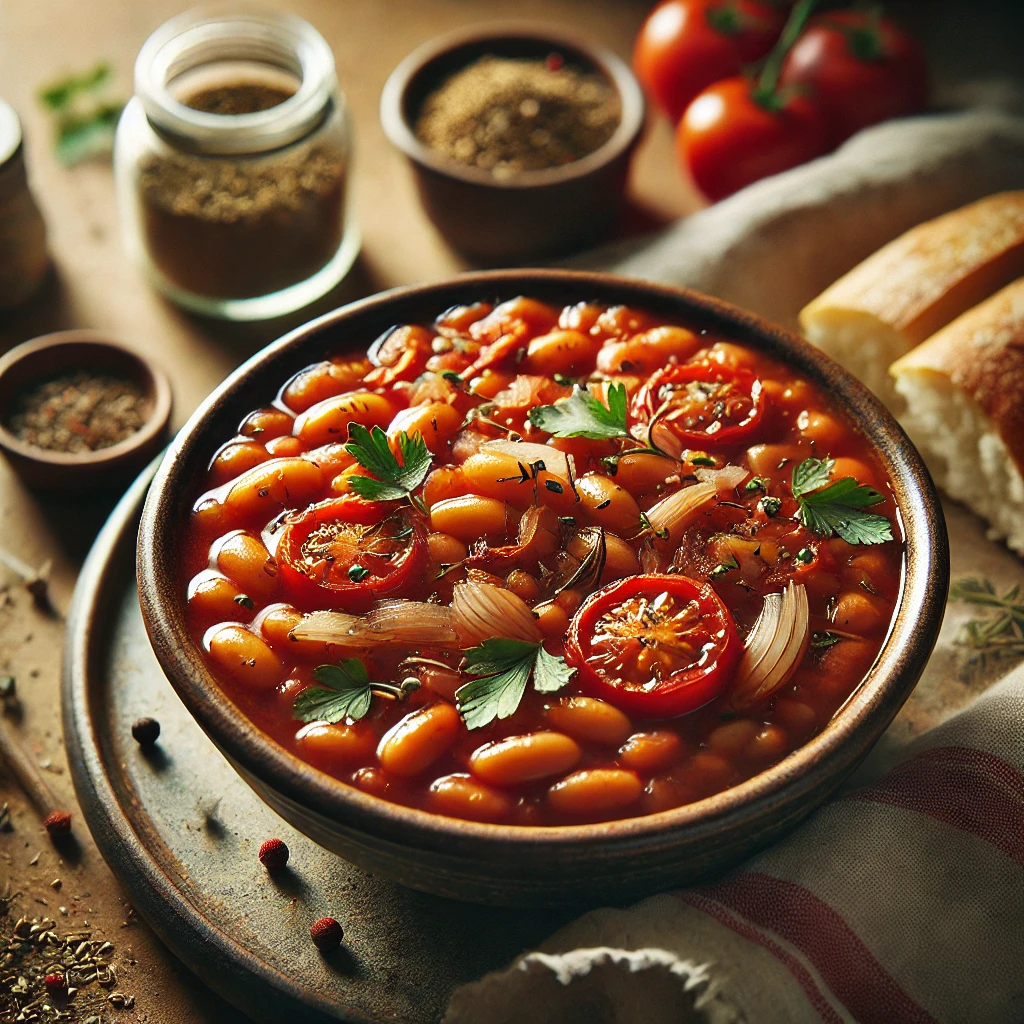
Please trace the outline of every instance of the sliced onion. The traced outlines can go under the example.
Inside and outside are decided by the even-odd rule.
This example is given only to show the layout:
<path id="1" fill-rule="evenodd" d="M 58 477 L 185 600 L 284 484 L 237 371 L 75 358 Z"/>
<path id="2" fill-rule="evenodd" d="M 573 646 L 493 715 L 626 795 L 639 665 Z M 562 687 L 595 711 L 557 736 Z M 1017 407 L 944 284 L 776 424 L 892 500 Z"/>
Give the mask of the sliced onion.
<path id="1" fill-rule="evenodd" d="M 588 526 L 578 531 L 576 537 L 586 543 L 587 551 L 574 570 L 556 579 L 552 597 L 567 589 L 574 589 L 585 593 L 597 587 L 605 566 L 607 549 L 605 531 L 602 527 Z"/>
<path id="2" fill-rule="evenodd" d="M 732 705 L 738 709 L 746 709 L 766 699 L 789 680 L 801 662 L 809 641 L 809 607 L 805 587 L 790 581 L 782 593 L 769 594 L 765 597 L 762 611 L 746 640 L 744 653 L 737 671 L 735 687 L 731 700 Z"/>
<path id="3" fill-rule="evenodd" d="M 302 619 L 289 633 L 289 637 L 296 640 L 330 643 L 341 646 L 364 647 L 374 644 L 375 639 L 365 618 L 341 612 L 327 611 L 315 611 Z"/>
<path id="4" fill-rule="evenodd" d="M 455 647 L 457 640 L 451 621 L 451 611 L 446 607 L 426 602 L 390 600 L 383 602 L 365 616 L 356 616 L 341 612 L 319 611 L 311 613 L 292 629 L 289 635 L 297 640 L 308 640 L 340 646 L 360 648 L 389 643 L 407 646 L 423 646 Z"/>
<path id="5" fill-rule="evenodd" d="M 463 647 L 473 647 L 487 639 L 502 638 L 536 641 L 541 640 L 541 634 L 531 611 L 524 601 L 511 591 L 494 585 L 469 580 L 454 585 L 451 610 L 453 626 Z"/>
<path id="6" fill-rule="evenodd" d="M 525 441 L 493 440 L 481 445 L 481 451 L 497 451 L 511 456 L 525 465 L 543 461 L 547 472 L 566 482 L 571 478 L 566 454 L 551 446 Z"/>
<path id="7" fill-rule="evenodd" d="M 704 482 L 681 488 L 657 502 L 647 513 L 647 518 L 652 528 L 658 533 L 674 543 L 678 541 L 682 533 L 714 500 L 718 489 L 714 482 Z"/>
<path id="8" fill-rule="evenodd" d="M 695 470 L 695 475 L 700 482 L 713 482 L 719 491 L 729 490 L 734 488 L 748 475 L 748 471 L 738 466 L 730 465 L 719 468 L 700 467 Z"/>
<path id="9" fill-rule="evenodd" d="M 366 617 L 369 627 L 374 633 L 387 641 L 412 645 L 424 645 L 452 647 L 456 644 L 457 638 L 452 623 L 451 609 L 435 603 L 399 600 L 388 600 L 379 603 Z"/>
<path id="10" fill-rule="evenodd" d="M 647 430 L 646 443 L 651 447 L 676 460 L 681 460 L 686 449 L 675 432 L 664 423 L 656 419 L 651 422 Z"/>

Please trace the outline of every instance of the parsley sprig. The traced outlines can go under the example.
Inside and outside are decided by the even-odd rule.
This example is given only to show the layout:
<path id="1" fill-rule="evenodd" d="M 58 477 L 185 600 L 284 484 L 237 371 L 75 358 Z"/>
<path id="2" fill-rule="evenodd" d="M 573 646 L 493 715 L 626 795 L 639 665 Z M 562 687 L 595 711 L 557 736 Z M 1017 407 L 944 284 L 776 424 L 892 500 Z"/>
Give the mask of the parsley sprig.
<path id="1" fill-rule="evenodd" d="M 469 730 L 480 728 L 497 719 L 509 718 L 517 710 L 532 674 L 534 690 L 543 693 L 554 693 L 567 685 L 575 671 L 567 666 L 563 658 L 549 654 L 541 643 L 502 638 L 488 639 L 465 653 L 466 671 L 478 677 L 460 686 L 455 695 L 458 708 Z"/>
<path id="2" fill-rule="evenodd" d="M 432 455 L 418 432 L 411 437 L 403 430 L 397 438 L 401 462 L 392 451 L 385 433 L 378 425 L 369 430 L 363 425 L 351 423 L 349 427 L 350 441 L 343 447 L 363 467 L 373 473 L 376 478 L 354 475 L 348 480 L 352 490 L 366 499 L 386 501 L 408 499 L 414 504 L 419 503 L 413 492 L 423 483 L 429 471 Z"/>
<path id="3" fill-rule="evenodd" d="M 359 658 L 350 658 L 333 665 L 326 664 L 315 667 L 312 674 L 319 686 L 306 687 L 293 701 L 293 714 L 296 719 L 305 722 L 321 721 L 335 723 L 346 719 L 356 721 L 363 718 L 369 712 L 374 694 L 383 694 L 401 701 L 419 687 L 419 682 L 411 678 L 404 681 L 400 686 L 370 681 L 365 665 Z"/>
<path id="4" fill-rule="evenodd" d="M 835 460 L 807 458 L 793 469 L 791 485 L 792 494 L 798 501 L 797 519 L 813 532 L 826 538 L 837 534 L 850 544 L 879 544 L 893 539 L 891 524 L 885 516 L 867 512 L 863 510 L 884 500 L 883 496 L 872 487 L 858 483 L 854 477 L 846 477 L 829 484 L 829 479 Z"/>
<path id="5" fill-rule="evenodd" d="M 607 406 L 594 396 L 585 386 L 577 385 L 570 396 L 551 405 L 539 406 L 530 410 L 529 419 L 533 425 L 556 437 L 580 437 L 598 440 L 630 436 L 627 427 L 627 395 L 625 384 L 610 385 L 607 390 Z"/>

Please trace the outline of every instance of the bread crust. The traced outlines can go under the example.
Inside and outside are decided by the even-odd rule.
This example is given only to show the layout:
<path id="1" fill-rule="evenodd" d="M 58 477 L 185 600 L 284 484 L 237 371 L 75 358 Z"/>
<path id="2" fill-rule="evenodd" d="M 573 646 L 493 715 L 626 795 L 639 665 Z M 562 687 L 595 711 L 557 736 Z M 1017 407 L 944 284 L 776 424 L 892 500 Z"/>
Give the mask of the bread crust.
<path id="1" fill-rule="evenodd" d="M 801 311 L 799 319 L 805 331 L 822 312 L 839 310 L 873 315 L 916 345 L 996 290 L 1024 273 L 1024 191 L 997 193 L 911 229 L 873 254 L 833 284 Z"/>
<path id="2" fill-rule="evenodd" d="M 1024 277 L 1022 277 L 960 316 L 891 366 L 889 371 L 895 378 L 908 371 L 924 370 L 943 375 L 972 398 L 992 421 L 1020 471 L 1024 474 Z"/>

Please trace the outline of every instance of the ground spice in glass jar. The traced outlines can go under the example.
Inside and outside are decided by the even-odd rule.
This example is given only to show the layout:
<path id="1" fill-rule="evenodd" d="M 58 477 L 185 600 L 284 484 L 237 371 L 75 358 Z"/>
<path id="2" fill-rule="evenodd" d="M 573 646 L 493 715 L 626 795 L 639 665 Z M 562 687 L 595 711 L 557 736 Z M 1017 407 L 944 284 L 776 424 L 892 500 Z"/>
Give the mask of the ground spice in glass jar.
<path id="1" fill-rule="evenodd" d="M 621 100 L 615 87 L 602 76 L 565 64 L 557 54 L 545 59 L 504 58 L 486 55 L 453 75 L 425 99 L 415 125 L 416 137 L 433 149 L 464 164 L 490 171 L 497 178 L 508 178 L 524 171 L 545 169 L 571 163 L 597 150 L 610 139 L 621 119 Z"/>
<path id="2" fill-rule="evenodd" d="M 243 299 L 272 293 L 310 277 L 327 264 L 339 249 L 343 232 L 346 160 L 341 148 L 315 136 L 287 148 L 262 154 L 216 157 L 171 150 L 149 156 L 139 168 L 138 187 L 146 245 L 152 263 L 170 284 L 187 292 L 219 299 Z M 261 112 L 283 103 L 292 94 L 282 89 L 253 82 L 241 81 L 199 91 L 182 100 L 188 108 L 227 117 Z"/>
<path id="3" fill-rule="evenodd" d="M 150 401 L 138 383 L 129 379 L 79 370 L 39 382 L 21 395 L 10 417 L 9 429 L 21 441 L 48 450 L 67 453 L 79 453 L 107 448 L 125 440 L 144 426 L 150 413 Z"/>

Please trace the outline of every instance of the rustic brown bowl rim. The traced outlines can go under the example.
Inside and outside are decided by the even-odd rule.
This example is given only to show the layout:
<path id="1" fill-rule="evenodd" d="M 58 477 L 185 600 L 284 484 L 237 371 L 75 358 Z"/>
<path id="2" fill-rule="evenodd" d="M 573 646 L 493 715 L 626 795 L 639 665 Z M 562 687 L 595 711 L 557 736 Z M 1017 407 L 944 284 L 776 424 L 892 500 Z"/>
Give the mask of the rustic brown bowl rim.
<path id="1" fill-rule="evenodd" d="M 133 368 L 134 375 L 152 402 L 151 412 L 143 426 L 124 440 L 105 448 L 79 453 L 52 451 L 21 440 L 9 430 L 5 421 L 6 414 L 0 417 L 0 447 L 24 460 L 56 469 L 71 467 L 106 467 L 123 461 L 153 442 L 167 426 L 171 415 L 172 395 L 170 384 L 165 374 L 148 360 L 123 344 L 112 340 L 102 332 L 88 329 L 73 329 L 44 335 L 18 345 L 0 357 L 0 382 L 22 362 L 43 352 L 65 349 L 72 356 L 64 362 L 38 374 L 40 380 L 70 370 L 88 368 L 88 363 L 74 359 L 76 353 L 86 354 L 89 349 L 105 348 L 115 353 L 126 364 Z"/>
<path id="2" fill-rule="evenodd" d="M 747 821 L 850 771 L 882 733 L 911 692 L 933 648 L 944 612 L 949 576 L 948 542 L 939 498 L 919 453 L 881 402 L 845 370 L 803 339 L 731 304 L 693 291 L 603 273 L 534 269 L 475 272 L 438 282 L 392 289 L 337 309 L 285 335 L 243 364 L 206 399 L 175 438 L 160 465 L 143 509 L 138 542 L 138 581 L 144 621 L 159 662 L 185 705 L 212 739 L 244 773 L 329 822 L 387 839 L 401 846 L 505 860 L 519 849 L 555 853 L 574 847 L 626 846 L 639 852 L 670 834 L 704 835 Z M 249 374 L 331 329 L 339 335 L 337 350 L 345 350 L 345 321 L 407 299 L 428 304 L 438 312 L 467 295 L 508 297 L 530 293 L 532 287 L 564 287 L 563 302 L 601 297 L 639 306 L 674 307 L 678 316 L 779 354 L 793 367 L 820 382 L 873 445 L 892 481 L 905 548 L 904 573 L 898 606 L 881 652 L 860 686 L 820 734 L 760 775 L 695 803 L 649 815 L 580 825 L 530 826 L 477 823 L 420 810 L 374 797 L 316 770 L 258 730 L 221 691 L 186 630 L 177 574 L 175 537 L 183 497 L 189 496 L 196 455 L 216 449 L 204 439 L 204 427 L 222 405 L 238 405 L 239 419 L 268 396 L 254 396 L 241 404 Z M 297 372 L 304 363 L 293 358 L 286 374 Z"/>
<path id="3" fill-rule="evenodd" d="M 502 189 L 527 189 L 559 184 L 584 177 L 616 160 L 636 143 L 644 124 L 645 102 L 642 89 L 626 63 L 609 49 L 583 35 L 554 26 L 522 21 L 496 21 L 460 28 L 437 36 L 415 49 L 398 64 L 385 83 L 380 99 L 380 120 L 387 138 L 411 160 L 442 175 L 476 185 Z M 611 137 L 598 149 L 577 160 L 559 167 L 524 171 L 505 179 L 496 178 L 491 172 L 463 164 L 439 153 L 419 140 L 405 115 L 405 101 L 410 84 L 425 67 L 453 50 L 477 42 L 509 40 L 521 40 L 574 50 L 584 55 L 617 90 L 622 104 L 620 121 Z"/>

